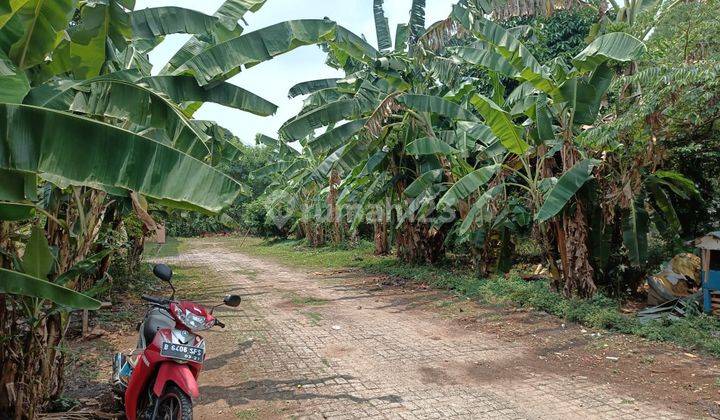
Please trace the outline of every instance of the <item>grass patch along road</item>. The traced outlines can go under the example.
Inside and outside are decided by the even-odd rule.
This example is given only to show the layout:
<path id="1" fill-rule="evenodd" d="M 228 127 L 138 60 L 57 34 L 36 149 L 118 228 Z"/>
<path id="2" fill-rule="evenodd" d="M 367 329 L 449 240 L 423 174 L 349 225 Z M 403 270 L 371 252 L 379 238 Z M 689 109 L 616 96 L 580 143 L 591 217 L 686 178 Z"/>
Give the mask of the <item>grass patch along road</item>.
<path id="1" fill-rule="evenodd" d="M 696 349 L 720 358 L 720 320 L 703 315 L 692 316 L 676 321 L 662 320 L 643 324 L 635 317 L 621 313 L 619 302 L 601 295 L 589 300 L 568 299 L 550 290 L 547 281 L 524 281 L 518 276 L 511 275 L 506 277 L 499 276 L 486 279 L 479 279 L 467 270 L 458 270 L 446 267 L 418 266 L 403 264 L 391 257 L 377 257 L 372 254 L 372 244 L 364 241 L 356 248 L 349 249 L 330 247 L 310 248 L 301 241 L 280 241 L 270 242 L 255 238 L 217 238 L 227 242 L 227 246 L 243 252 L 276 260 L 290 266 L 296 266 L 312 269 L 328 269 L 359 268 L 369 273 L 389 275 L 451 291 L 458 296 L 489 304 L 515 306 L 543 311 L 569 321 L 592 327 L 638 336 L 657 341 L 674 343 L 688 349 Z"/>

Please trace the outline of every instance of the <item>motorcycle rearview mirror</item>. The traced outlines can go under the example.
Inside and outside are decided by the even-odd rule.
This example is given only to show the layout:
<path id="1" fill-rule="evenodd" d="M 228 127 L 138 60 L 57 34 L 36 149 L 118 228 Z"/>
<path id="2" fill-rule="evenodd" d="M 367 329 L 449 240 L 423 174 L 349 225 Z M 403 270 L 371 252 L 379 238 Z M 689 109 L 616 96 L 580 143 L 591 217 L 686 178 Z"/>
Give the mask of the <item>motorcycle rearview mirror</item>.
<path id="1" fill-rule="evenodd" d="M 171 280 L 173 275 L 172 269 L 168 265 L 164 264 L 156 264 L 153 269 L 153 274 L 160 279 L 167 282 L 170 286 L 172 290 L 172 294 L 171 299 L 174 299 L 175 293 L 176 291 L 173 284 Z"/>
<path id="2" fill-rule="evenodd" d="M 224 299 L 223 298 L 223 303 L 221 304 L 216 305 L 211 308 L 210 313 L 212 314 L 216 308 L 222 305 L 224 305 L 232 307 L 238 307 L 241 302 L 241 296 L 237 295 L 226 295 Z"/>
<path id="3" fill-rule="evenodd" d="M 224 298 L 223 302 L 226 306 L 235 307 L 239 306 L 241 302 L 241 296 L 237 295 L 228 295 Z"/>

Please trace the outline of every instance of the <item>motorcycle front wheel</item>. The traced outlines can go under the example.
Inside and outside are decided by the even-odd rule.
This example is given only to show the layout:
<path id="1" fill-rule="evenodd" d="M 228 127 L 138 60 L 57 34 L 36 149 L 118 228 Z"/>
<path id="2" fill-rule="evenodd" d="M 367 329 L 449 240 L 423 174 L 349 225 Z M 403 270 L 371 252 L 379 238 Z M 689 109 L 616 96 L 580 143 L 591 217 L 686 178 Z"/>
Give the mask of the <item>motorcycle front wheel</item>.
<path id="1" fill-rule="evenodd" d="M 193 410 L 191 398 L 178 387 L 174 384 L 170 384 L 159 398 L 157 404 L 157 415 L 155 418 L 159 420 L 192 420 L 192 414 Z"/>

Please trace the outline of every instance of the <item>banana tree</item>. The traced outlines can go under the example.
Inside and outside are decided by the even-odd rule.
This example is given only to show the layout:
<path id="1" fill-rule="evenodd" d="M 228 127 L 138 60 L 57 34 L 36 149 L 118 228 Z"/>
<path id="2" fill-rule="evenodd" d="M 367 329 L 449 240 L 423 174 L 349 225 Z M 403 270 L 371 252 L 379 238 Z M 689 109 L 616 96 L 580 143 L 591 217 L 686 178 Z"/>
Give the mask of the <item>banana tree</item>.
<path id="1" fill-rule="evenodd" d="M 0 262 L 4 270 L 0 282 L 4 308 L 11 308 L 10 318 L 3 316 L 4 327 L 15 325 L 14 319 L 22 316 L 25 300 L 83 307 L 98 305 L 76 293 L 82 288 L 75 267 L 88 258 L 102 224 L 117 225 L 118 215 L 119 203 L 150 201 L 155 205 L 217 213 L 234 202 L 242 185 L 212 166 L 232 153 L 232 145 L 190 118 L 202 102 L 214 102 L 260 115 L 271 115 L 277 107 L 258 96 L 223 81 L 244 66 L 248 67 L 303 45 L 334 39 L 353 55 L 374 54 L 357 39 L 329 20 L 287 22 L 244 35 L 239 21 L 246 11 L 256 11 L 265 1 L 229 0 L 212 17 L 186 9 L 170 7 L 133 11 L 133 0 L 73 1 L 30 1 L 15 2 L 0 9 L 1 117 L 3 128 L 0 140 L 0 175 L 4 180 L 0 201 L 3 252 Z M 17 366 L 18 376 L 1 385 L 0 409 L 34 417 L 35 406 L 60 391 L 62 382 L 57 370 L 61 356 L 51 338 L 62 339 L 68 312 L 51 309 L 29 336 L 14 330 L 9 335 L 20 349 L 27 347 L 23 340 L 45 343 L 29 353 L 9 352 L 28 357 L 3 361 L 3 366 Z M 36 281 L 25 281 L 28 274 L 21 272 L 22 249 L 18 242 L 27 226 L 42 227 L 55 259 L 51 270 Z M 160 75 L 151 75 L 147 53 L 170 33 L 191 33 L 191 38 Z M 235 61 L 222 60 L 225 71 L 218 75 L 205 58 L 231 47 Z M 28 389 L 16 390 L 10 384 L 30 384 Z M 48 340 L 30 340 L 34 333 Z M 268 47 L 260 54 L 256 46 L 262 44 Z"/>
<path id="2" fill-rule="evenodd" d="M 590 297 L 596 290 L 590 245 L 590 202 L 586 195 L 577 195 L 582 188 L 595 178 L 594 174 L 602 173 L 607 162 L 592 158 L 593 149 L 582 140 L 598 119 L 602 100 L 615 75 L 608 61 L 627 62 L 639 59 L 645 50 L 643 43 L 625 33 L 611 33 L 598 37 L 572 60 L 572 66 L 556 59 L 550 66 L 541 65 L 512 34 L 480 15 L 471 13 L 470 9 L 457 6 L 454 11 L 454 18 L 480 41 L 474 46 L 455 49 L 456 59 L 516 80 L 520 84 L 504 101 L 475 94 L 470 100 L 507 152 L 503 166 L 506 172 L 519 181 L 504 182 L 505 188 L 513 188 L 525 193 L 546 244 L 553 244 L 560 258 L 565 293 Z M 643 226 L 636 206 L 628 207 L 627 226 Z M 625 235 L 627 250 L 639 249 L 632 235 Z M 547 253 L 552 267 L 554 258 L 554 250 L 547 248 Z M 486 200 L 478 200 L 481 206 L 487 206 Z"/>
<path id="3" fill-rule="evenodd" d="M 253 179 L 269 182 L 264 199 L 268 222 L 273 223 L 281 230 L 296 233 L 297 237 L 306 239 L 309 245 L 317 247 L 325 244 L 330 230 L 340 220 L 331 211 L 336 201 L 331 201 L 331 186 L 325 187 L 329 180 L 326 175 L 322 175 L 316 169 L 322 162 L 322 157 L 315 154 L 303 144 L 302 154 L 290 147 L 285 142 L 263 135 L 257 135 L 256 142 L 270 148 L 273 154 L 273 162 L 252 173 Z"/>
<path id="4" fill-rule="evenodd" d="M 329 42 L 330 61 L 347 71 L 347 77 L 340 80 L 312 81 L 298 85 L 291 90 L 292 96 L 299 93 L 310 94 L 301 114 L 285 123 L 280 131 L 282 139 L 289 141 L 304 139 L 318 128 L 326 128 L 324 133 L 305 142 L 309 151 L 324 158 L 316 169 L 321 175 L 336 180 L 328 185 L 331 194 L 336 190 L 338 170 L 345 175 L 340 187 L 339 200 L 349 207 L 359 205 L 358 209 L 349 216 L 355 229 L 367 212 L 368 207 L 385 202 L 386 198 L 401 204 L 404 187 L 410 183 L 419 163 L 413 156 L 405 153 L 403 143 L 413 141 L 421 132 L 411 127 L 413 120 L 427 124 L 425 117 L 415 120 L 409 113 L 405 115 L 404 94 L 413 88 L 407 79 L 412 78 L 405 36 L 396 36 L 396 46 L 393 51 L 386 20 L 382 8 L 382 2 L 376 1 L 373 8 L 381 56 L 378 60 L 368 60 L 363 57 L 345 55 L 333 41 Z M 418 250 L 430 241 L 411 239 L 398 248 L 402 256 L 418 261 L 426 254 L 430 260 L 436 260 L 443 243 L 443 236 L 428 232 L 427 226 L 424 239 L 437 238 L 434 252 L 403 252 L 407 250 Z M 398 30 L 399 35 L 409 28 L 410 50 L 424 31 L 424 2 L 417 1 L 412 4 L 410 26 L 401 25 Z M 375 212 L 382 217 L 375 222 L 378 240 L 378 253 L 386 253 L 389 211 Z M 374 191 L 385 191 L 382 195 L 352 193 L 367 184 L 373 179 Z M 407 225 L 400 235 L 415 228 L 416 223 L 403 220 L 399 222 Z M 418 85 L 427 80 L 416 77 Z M 380 186 L 378 179 L 385 179 Z"/>

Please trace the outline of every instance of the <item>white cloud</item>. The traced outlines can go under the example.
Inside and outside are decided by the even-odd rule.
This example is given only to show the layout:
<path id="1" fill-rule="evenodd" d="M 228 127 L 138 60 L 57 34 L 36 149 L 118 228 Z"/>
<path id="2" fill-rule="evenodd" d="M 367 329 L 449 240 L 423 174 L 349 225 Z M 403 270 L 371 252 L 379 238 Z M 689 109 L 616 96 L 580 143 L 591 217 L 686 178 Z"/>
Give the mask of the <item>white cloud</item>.
<path id="1" fill-rule="evenodd" d="M 279 108 L 276 115 L 264 118 L 236 110 L 212 104 L 206 104 L 196 114 L 196 118 L 214 120 L 231 130 L 246 143 L 252 143 L 256 132 L 276 136 L 278 128 L 301 109 L 302 98 L 287 99 L 287 91 L 295 84 L 307 80 L 331 77 L 341 77 L 341 73 L 324 65 L 325 55 L 315 46 L 306 46 L 244 71 L 232 78 L 230 82 L 249 90 L 275 103 Z M 373 0 L 268 0 L 265 6 L 256 13 L 245 16 L 249 26 L 245 31 L 252 31 L 284 20 L 310 18 L 320 19 L 328 17 L 354 32 L 365 36 L 372 45 L 376 45 L 376 39 L 372 9 Z M 210 14 L 214 13 L 223 0 L 205 0 L 201 1 L 179 0 L 136 0 L 136 8 L 172 5 L 191 8 Z M 412 0 L 385 0 L 384 9 L 390 23 L 391 32 L 394 36 L 396 24 L 408 22 Z M 151 61 L 158 71 L 188 37 L 183 35 L 174 35 L 169 37 L 151 53 Z M 427 0 L 426 15 L 428 24 L 448 17 L 454 0 Z"/>

